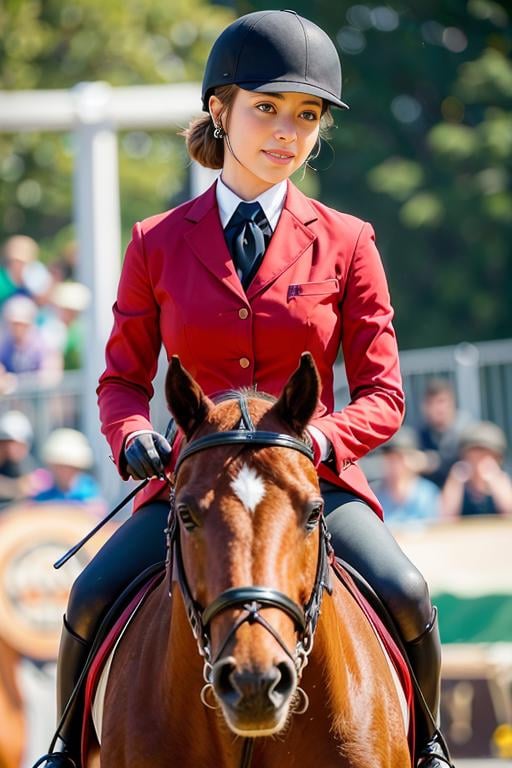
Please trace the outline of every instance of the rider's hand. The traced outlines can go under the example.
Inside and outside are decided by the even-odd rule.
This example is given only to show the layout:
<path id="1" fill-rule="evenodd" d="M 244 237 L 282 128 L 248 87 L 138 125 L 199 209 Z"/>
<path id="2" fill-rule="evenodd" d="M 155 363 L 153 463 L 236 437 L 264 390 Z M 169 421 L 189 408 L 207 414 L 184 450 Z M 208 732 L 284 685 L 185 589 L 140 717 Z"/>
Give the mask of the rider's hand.
<path id="1" fill-rule="evenodd" d="M 124 455 L 127 473 L 134 479 L 143 479 L 154 477 L 165 478 L 165 469 L 170 460 L 172 449 L 166 438 L 154 431 L 147 430 L 129 437 L 124 450 Z"/>

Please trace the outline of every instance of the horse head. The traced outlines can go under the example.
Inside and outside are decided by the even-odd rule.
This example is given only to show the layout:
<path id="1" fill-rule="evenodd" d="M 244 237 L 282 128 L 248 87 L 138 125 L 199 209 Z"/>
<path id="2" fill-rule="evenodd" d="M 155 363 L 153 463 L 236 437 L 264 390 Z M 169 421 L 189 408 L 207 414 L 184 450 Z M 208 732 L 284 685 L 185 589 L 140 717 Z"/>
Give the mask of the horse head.
<path id="1" fill-rule="evenodd" d="M 319 377 L 311 355 L 306 352 L 277 399 L 247 391 L 234 392 L 213 403 L 175 357 L 171 360 L 166 381 L 167 403 L 186 439 L 177 461 L 174 500 L 174 567 L 192 626 L 205 661 L 206 693 L 212 690 L 231 731 L 244 736 L 261 736 L 280 732 L 300 698 L 299 677 L 310 650 L 322 592 L 327 580 L 322 501 L 306 428 L 315 410 L 319 394 Z"/>

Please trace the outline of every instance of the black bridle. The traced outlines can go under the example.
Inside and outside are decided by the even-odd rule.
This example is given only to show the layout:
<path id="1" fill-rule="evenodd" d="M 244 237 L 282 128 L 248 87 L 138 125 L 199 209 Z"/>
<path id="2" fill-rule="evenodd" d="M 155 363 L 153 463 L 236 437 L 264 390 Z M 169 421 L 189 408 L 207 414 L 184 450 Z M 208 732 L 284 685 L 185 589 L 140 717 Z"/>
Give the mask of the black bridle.
<path id="1" fill-rule="evenodd" d="M 206 697 L 212 689 L 212 669 L 240 627 L 246 623 L 258 623 L 272 635 L 294 664 L 299 679 L 311 653 L 316 627 L 318 622 L 324 588 L 331 594 L 329 563 L 332 551 L 323 515 L 321 519 L 316 574 L 310 598 L 304 606 L 300 606 L 283 593 L 271 587 L 259 586 L 236 587 L 224 591 L 206 607 L 201 606 L 192 596 L 183 561 L 179 531 L 179 525 L 173 489 L 171 493 L 171 501 L 167 539 L 168 564 L 170 588 L 174 570 L 183 598 L 191 627 L 204 663 L 203 675 L 206 683 L 201 692 L 201 699 L 206 706 L 211 706 Z M 297 450 L 313 462 L 313 448 L 303 440 L 287 434 L 256 429 L 249 413 L 246 399 L 243 394 L 238 394 L 242 420 L 237 429 L 211 434 L 192 440 L 180 453 L 175 466 L 175 477 L 186 459 L 201 451 L 220 446 L 233 445 L 257 448 L 267 446 Z M 266 608 L 280 609 L 294 621 L 298 637 L 295 649 L 292 653 L 276 631 L 261 613 Z M 210 630 L 211 621 L 222 613 L 234 609 L 242 612 L 225 638 L 213 660 L 212 656 Z M 251 748 L 247 744 L 244 750 L 243 766 L 249 765 Z M 307 708 L 307 695 L 302 691 L 304 702 L 302 712 Z"/>

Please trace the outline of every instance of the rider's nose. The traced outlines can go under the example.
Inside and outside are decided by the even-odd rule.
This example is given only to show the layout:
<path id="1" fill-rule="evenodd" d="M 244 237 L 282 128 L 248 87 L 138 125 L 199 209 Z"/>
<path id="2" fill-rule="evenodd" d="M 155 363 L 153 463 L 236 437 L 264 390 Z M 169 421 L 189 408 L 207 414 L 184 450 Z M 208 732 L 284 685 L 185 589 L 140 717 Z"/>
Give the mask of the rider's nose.
<path id="1" fill-rule="evenodd" d="M 297 136 L 297 132 L 294 121 L 290 119 L 285 119 L 283 118 L 276 129 L 275 133 L 277 140 L 289 142 L 294 140 Z"/>

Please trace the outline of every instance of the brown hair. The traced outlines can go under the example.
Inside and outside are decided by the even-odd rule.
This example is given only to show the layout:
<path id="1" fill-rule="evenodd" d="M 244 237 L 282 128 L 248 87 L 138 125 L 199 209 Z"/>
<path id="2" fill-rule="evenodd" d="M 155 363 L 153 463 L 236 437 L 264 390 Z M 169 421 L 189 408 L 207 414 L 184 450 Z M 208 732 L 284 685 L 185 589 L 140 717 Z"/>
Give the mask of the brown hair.
<path id="1" fill-rule="evenodd" d="M 190 157 L 204 167 L 215 169 L 222 169 L 224 161 L 224 140 L 213 137 L 215 126 L 211 116 L 208 114 L 195 119 L 190 122 L 188 127 L 179 134 L 185 137 L 186 146 Z M 233 104 L 238 88 L 235 84 L 216 88 L 214 93 L 223 104 L 223 108 L 219 116 L 219 120 L 225 113 L 226 117 L 224 126 L 227 130 L 229 123 L 229 111 Z M 320 136 L 324 137 L 327 131 L 334 123 L 329 104 L 324 101 L 322 111 L 320 130 Z"/>
<path id="2" fill-rule="evenodd" d="M 185 130 L 180 133 L 185 139 L 187 150 L 191 158 L 203 166 L 212 169 L 222 169 L 224 159 L 224 140 L 215 138 L 213 132 L 215 128 L 212 117 L 208 114 L 192 120 Z M 223 114 L 226 114 L 226 124 L 229 119 L 229 111 L 234 101 L 238 86 L 232 85 L 217 87 L 214 92 L 223 104 L 223 108 L 219 116 L 219 123 Z"/>

